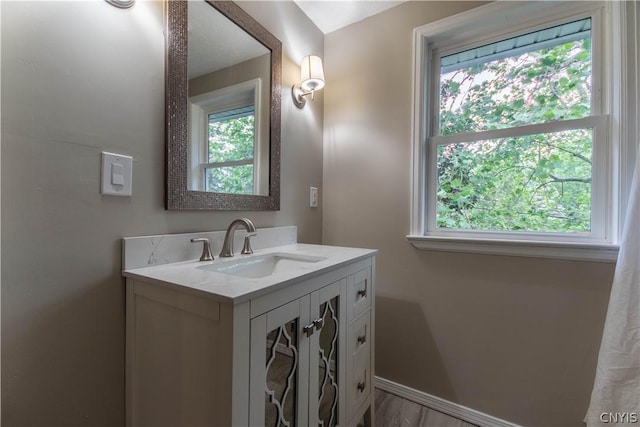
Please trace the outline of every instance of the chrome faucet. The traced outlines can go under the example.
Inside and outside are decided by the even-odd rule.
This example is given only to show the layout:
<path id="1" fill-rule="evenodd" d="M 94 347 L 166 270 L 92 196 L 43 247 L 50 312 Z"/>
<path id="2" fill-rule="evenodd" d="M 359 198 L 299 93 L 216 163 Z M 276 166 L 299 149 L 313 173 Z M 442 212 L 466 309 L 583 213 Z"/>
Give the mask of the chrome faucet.
<path id="1" fill-rule="evenodd" d="M 250 244 L 250 237 L 257 235 L 254 224 L 247 218 L 233 220 L 226 232 L 222 249 L 219 256 L 222 257 L 233 257 L 234 255 L 233 247 L 234 233 L 237 227 L 241 225 L 245 227 L 247 233 L 244 239 L 244 245 L 241 254 L 249 254 L 253 253 Z"/>

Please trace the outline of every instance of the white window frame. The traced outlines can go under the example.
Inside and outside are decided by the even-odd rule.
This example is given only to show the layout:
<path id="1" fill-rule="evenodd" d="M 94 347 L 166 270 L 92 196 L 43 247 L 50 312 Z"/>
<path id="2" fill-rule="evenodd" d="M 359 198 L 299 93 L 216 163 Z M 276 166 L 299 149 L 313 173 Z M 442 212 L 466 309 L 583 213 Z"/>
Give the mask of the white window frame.
<path id="1" fill-rule="evenodd" d="M 637 147 L 638 90 L 636 61 L 638 42 L 633 36 L 637 28 L 638 8 L 623 2 L 541 2 L 496 2 L 414 29 L 413 176 L 410 242 L 418 249 L 612 262 L 617 259 L 620 226 L 623 222 L 628 190 Z M 524 30 L 534 30 L 585 17 L 592 17 L 593 74 L 592 117 L 564 122 L 530 125 L 532 131 L 545 132 L 587 123 L 594 126 L 593 171 L 592 233 L 588 236 L 578 236 L 566 233 L 502 232 L 436 229 L 435 224 L 435 194 L 436 185 L 435 148 L 438 142 L 451 141 L 451 137 L 430 137 L 430 125 L 438 113 L 433 107 L 432 81 L 427 74 L 434 72 L 433 51 L 449 52 L 506 38 Z M 487 139 L 509 136 L 510 129 L 482 132 Z"/>
<path id="2" fill-rule="evenodd" d="M 254 191 L 260 188 L 260 162 L 255 161 L 260 157 L 260 127 L 262 119 L 260 115 L 261 79 L 258 78 L 198 95 L 189 98 L 189 121 L 190 125 L 188 150 L 189 168 L 188 181 L 190 186 L 188 190 L 205 191 L 205 181 L 206 169 L 211 167 L 236 166 L 246 164 L 254 164 L 253 181 Z M 253 157 L 250 162 L 241 161 L 212 164 L 208 162 L 208 121 L 209 115 L 246 106 L 253 104 L 254 108 L 254 148 Z"/>

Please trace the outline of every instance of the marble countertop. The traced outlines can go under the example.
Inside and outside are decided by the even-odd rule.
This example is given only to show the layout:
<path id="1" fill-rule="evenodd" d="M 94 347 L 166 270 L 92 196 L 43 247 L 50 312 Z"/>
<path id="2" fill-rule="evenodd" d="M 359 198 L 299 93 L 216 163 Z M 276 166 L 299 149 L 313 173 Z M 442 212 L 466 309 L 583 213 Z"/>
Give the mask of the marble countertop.
<path id="1" fill-rule="evenodd" d="M 231 258 L 224 258 L 216 257 L 214 261 L 203 262 L 196 260 L 185 261 L 123 270 L 123 276 L 134 279 L 171 287 L 186 288 L 193 291 L 207 293 L 215 299 L 227 303 L 237 304 L 268 293 L 276 289 L 290 285 L 294 282 L 306 279 L 340 267 L 348 263 L 374 255 L 378 250 L 295 243 L 256 250 L 253 255 L 243 255 L 237 254 Z M 265 277 L 251 278 L 234 276 L 200 268 L 209 265 L 220 265 L 224 263 L 232 263 L 244 258 L 261 256 L 276 253 L 291 253 L 326 258 L 317 262 L 301 263 L 294 267 L 279 271 Z"/>

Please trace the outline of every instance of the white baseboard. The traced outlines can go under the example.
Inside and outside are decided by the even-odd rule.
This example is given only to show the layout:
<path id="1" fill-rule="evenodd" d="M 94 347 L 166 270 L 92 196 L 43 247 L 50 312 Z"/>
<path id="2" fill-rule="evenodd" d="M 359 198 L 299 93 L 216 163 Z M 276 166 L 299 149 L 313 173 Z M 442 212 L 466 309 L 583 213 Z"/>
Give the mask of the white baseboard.
<path id="1" fill-rule="evenodd" d="M 382 390 L 451 416 L 482 427 L 520 427 L 518 425 L 469 408 L 449 401 L 391 381 L 380 377 L 376 377 L 376 387 Z"/>

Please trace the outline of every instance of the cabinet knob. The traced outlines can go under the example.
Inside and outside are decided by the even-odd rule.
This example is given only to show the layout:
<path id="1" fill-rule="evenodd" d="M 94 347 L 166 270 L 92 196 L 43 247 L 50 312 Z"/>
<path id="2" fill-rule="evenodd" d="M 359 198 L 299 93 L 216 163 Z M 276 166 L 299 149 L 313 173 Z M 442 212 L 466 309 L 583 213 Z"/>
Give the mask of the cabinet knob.
<path id="1" fill-rule="evenodd" d="M 314 322 L 303 327 L 303 333 L 308 337 L 310 337 L 315 331 L 315 327 Z"/>
<path id="2" fill-rule="evenodd" d="M 364 390 L 366 386 L 366 381 L 361 381 L 363 382 L 358 382 L 357 387 L 358 391 L 362 393 Z"/>
<path id="3" fill-rule="evenodd" d="M 357 339 L 357 343 L 361 345 L 365 343 L 366 341 L 366 334 L 361 335 L 363 336 L 358 336 Z"/>
<path id="4" fill-rule="evenodd" d="M 366 287 L 362 289 L 359 289 L 357 292 L 357 296 L 360 297 L 366 297 L 367 294 Z"/>
<path id="5" fill-rule="evenodd" d="M 305 333 L 307 337 L 311 336 L 316 330 L 320 330 L 323 326 L 324 322 L 323 323 L 323 318 L 318 318 L 313 321 L 309 324 L 303 327 L 303 333 Z"/>
<path id="6" fill-rule="evenodd" d="M 319 318 L 315 320 L 312 323 L 314 326 L 316 330 L 321 330 L 324 324 L 323 318 Z"/>

